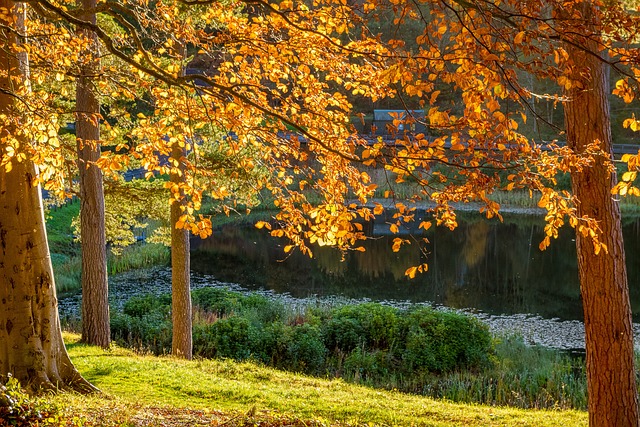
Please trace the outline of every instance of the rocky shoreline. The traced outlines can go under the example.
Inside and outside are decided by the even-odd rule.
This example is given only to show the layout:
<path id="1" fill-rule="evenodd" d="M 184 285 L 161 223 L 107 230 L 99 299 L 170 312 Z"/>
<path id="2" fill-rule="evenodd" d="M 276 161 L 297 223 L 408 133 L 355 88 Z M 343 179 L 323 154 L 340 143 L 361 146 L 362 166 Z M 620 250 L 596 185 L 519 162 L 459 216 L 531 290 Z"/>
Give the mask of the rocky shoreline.
<path id="1" fill-rule="evenodd" d="M 516 334 L 522 336 L 525 343 L 581 353 L 585 347 L 583 323 L 575 320 L 567 321 L 556 319 L 548 319 L 532 314 L 494 315 L 469 310 L 461 311 L 476 317 L 487 324 L 495 336 Z M 171 292 L 171 269 L 166 267 L 125 273 L 110 278 L 110 306 L 120 308 L 131 296 L 150 293 L 158 295 Z M 257 291 L 271 298 L 278 299 L 291 306 L 301 310 L 308 305 L 338 305 L 364 302 L 368 300 L 352 300 L 340 297 L 322 298 L 318 297 L 294 298 L 287 294 L 277 294 L 271 291 Z M 59 300 L 59 310 L 62 321 L 71 321 L 79 319 L 81 294 L 61 296 Z M 223 287 L 242 292 L 253 292 L 237 284 L 221 282 L 208 275 L 192 274 L 192 289 L 210 286 Z M 640 324 L 634 324 L 634 334 L 636 345 L 636 351 L 640 351 Z M 410 303 L 402 301 L 382 301 L 382 303 L 406 308 Z M 437 307 L 438 309 L 449 310 L 445 307 Z"/>

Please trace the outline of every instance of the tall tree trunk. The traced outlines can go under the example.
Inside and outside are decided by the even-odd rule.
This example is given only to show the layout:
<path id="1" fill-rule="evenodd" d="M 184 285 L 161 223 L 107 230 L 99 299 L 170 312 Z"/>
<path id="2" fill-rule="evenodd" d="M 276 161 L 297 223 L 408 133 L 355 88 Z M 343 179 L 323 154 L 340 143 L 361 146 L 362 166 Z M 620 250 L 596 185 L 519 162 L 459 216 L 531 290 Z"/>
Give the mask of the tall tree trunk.
<path id="1" fill-rule="evenodd" d="M 12 45 L 19 45 L 20 41 L 14 32 L 0 29 L 0 114 L 8 116 L 0 125 L 0 156 L 9 155 L 6 149 L 9 139 L 16 139 L 19 144 L 18 153 L 27 155 L 22 161 L 17 161 L 15 155 L 9 162 L 10 168 L 0 166 L 0 377 L 9 373 L 31 389 L 65 387 L 86 390 L 94 390 L 79 374 L 72 365 L 63 343 L 59 320 L 57 300 L 45 226 L 42 199 L 40 187 L 34 181 L 38 172 L 25 147 L 30 145 L 20 133 L 20 113 L 16 107 L 16 100 L 8 93 L 28 90 L 28 58 L 24 53 L 18 58 L 10 52 Z M 0 24 L 22 33 L 26 16 L 24 4 L 0 0 L 0 9 L 10 11 L 5 15 L 0 15 Z"/>
<path id="2" fill-rule="evenodd" d="M 192 312 L 190 290 L 190 253 L 189 230 L 176 227 L 183 213 L 182 207 L 184 203 L 184 193 L 181 189 L 180 194 L 181 200 L 174 200 L 171 204 L 171 241 L 172 275 L 172 322 L 173 326 L 172 339 L 172 354 L 177 357 L 188 359 L 192 359 Z M 174 143 L 172 150 L 172 157 L 179 162 L 180 166 L 170 176 L 171 182 L 178 185 L 184 182 L 184 169 L 182 160 L 186 155 L 185 147 L 180 147 L 178 143 Z"/>
<path id="3" fill-rule="evenodd" d="M 83 52 L 84 60 L 80 67 L 81 71 L 77 80 L 76 97 L 76 133 L 78 153 L 78 164 L 80 180 L 80 197 L 81 201 L 80 222 L 82 241 L 82 341 L 86 343 L 106 347 L 110 345 L 110 335 L 106 249 L 104 196 L 102 171 L 94 164 L 100 158 L 100 103 L 93 81 L 100 69 L 99 50 L 97 36 L 91 30 L 80 30 L 81 34 L 91 41 L 90 47 Z M 79 5 L 82 9 L 81 19 L 95 24 L 96 20 L 95 9 L 97 0 L 80 0 Z"/>
<path id="4" fill-rule="evenodd" d="M 586 355 L 588 392 L 589 426 L 606 427 L 638 426 L 638 399 L 634 366 L 634 353 L 632 321 L 619 205 L 611 196 L 611 190 L 616 182 L 616 175 L 610 171 L 603 159 L 598 159 L 593 166 L 571 174 L 573 191 L 579 200 L 578 216 L 586 215 L 597 220 L 602 229 L 601 240 L 609 250 L 596 255 L 592 240 L 578 232 L 576 240 L 579 274 L 586 335 Z M 597 42 L 599 38 L 594 26 L 588 30 L 590 37 L 584 37 L 577 45 L 568 45 L 567 50 L 574 65 L 581 70 L 588 70 L 589 77 L 582 80 L 585 86 L 582 90 L 572 90 L 567 93 L 570 99 L 564 106 L 568 146 L 579 153 L 583 152 L 587 144 L 600 141 L 604 150 L 612 154 L 612 144 L 608 98 L 608 85 L 605 62 L 593 53 L 599 51 Z M 594 15 L 590 1 L 581 11 L 586 22 Z"/>
<path id="5" fill-rule="evenodd" d="M 192 358 L 192 307 L 190 291 L 190 250 L 189 231 L 176 226 L 182 217 L 185 204 L 184 193 L 181 188 L 179 192 L 179 200 L 172 201 L 170 214 L 171 230 L 172 280 L 172 355 L 189 360 Z M 174 168 L 170 176 L 171 182 L 179 186 L 186 182 L 184 160 L 187 154 L 186 145 L 180 146 L 179 142 L 174 142 L 172 148 L 172 156 L 178 166 Z M 181 40 L 180 47 L 182 58 L 186 58 L 186 44 Z M 183 66 L 180 73 L 184 76 L 186 70 Z"/>

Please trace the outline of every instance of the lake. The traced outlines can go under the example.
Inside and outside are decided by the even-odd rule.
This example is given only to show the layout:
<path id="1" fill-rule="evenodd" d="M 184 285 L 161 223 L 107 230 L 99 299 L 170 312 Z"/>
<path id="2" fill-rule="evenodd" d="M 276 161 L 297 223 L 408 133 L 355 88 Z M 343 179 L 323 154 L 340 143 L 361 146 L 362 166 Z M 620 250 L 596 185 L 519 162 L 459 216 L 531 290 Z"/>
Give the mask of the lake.
<path id="1" fill-rule="evenodd" d="M 486 220 L 478 214 L 461 213 L 458 228 L 453 231 L 440 227 L 433 227 L 424 235 L 429 241 L 426 255 L 414 244 L 404 247 L 396 254 L 391 249 L 393 239 L 383 221 L 368 225 L 373 237 L 363 243 L 366 252 L 348 252 L 343 260 L 340 252 L 330 248 L 315 248 L 313 260 L 297 252 L 285 255 L 283 248 L 287 243 L 251 226 L 229 225 L 216 230 L 210 239 L 193 241 L 191 268 L 194 273 L 214 276 L 217 280 L 239 284 L 249 289 L 265 289 L 299 298 L 340 295 L 348 298 L 432 303 L 458 309 L 478 310 L 491 315 L 535 314 L 547 319 L 582 320 L 582 315 L 573 230 L 567 227 L 546 251 L 540 251 L 537 246 L 542 239 L 544 222 L 540 215 L 504 215 L 504 222 Z M 640 217 L 624 219 L 624 231 L 634 322 L 640 321 L 640 265 L 637 261 L 640 254 Z M 404 273 L 407 268 L 424 262 L 429 264 L 429 270 L 413 279 L 405 278 Z"/>

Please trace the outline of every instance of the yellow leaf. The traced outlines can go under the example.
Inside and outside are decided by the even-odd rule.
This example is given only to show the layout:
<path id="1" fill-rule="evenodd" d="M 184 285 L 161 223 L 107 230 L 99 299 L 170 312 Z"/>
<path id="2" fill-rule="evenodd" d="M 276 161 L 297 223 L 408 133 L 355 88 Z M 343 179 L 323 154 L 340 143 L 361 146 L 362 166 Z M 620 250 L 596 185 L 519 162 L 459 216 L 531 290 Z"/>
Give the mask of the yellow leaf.
<path id="1" fill-rule="evenodd" d="M 418 268 L 416 267 L 410 267 L 405 271 L 405 275 L 412 279 L 415 278 Z"/>
<path id="2" fill-rule="evenodd" d="M 266 228 L 267 230 L 271 230 L 271 226 L 268 222 L 262 221 L 258 221 L 255 225 L 255 227 L 259 229 Z"/>
<path id="3" fill-rule="evenodd" d="M 287 253 L 289 253 L 294 247 L 294 245 L 286 245 L 284 248 L 284 252 Z"/>
<path id="4" fill-rule="evenodd" d="M 525 31 L 520 31 L 514 38 L 514 44 L 521 44 L 523 40 L 525 35 Z"/>
<path id="5" fill-rule="evenodd" d="M 622 176 L 622 181 L 626 182 L 630 182 L 636 179 L 636 172 L 630 171 L 626 171 L 628 172 L 624 172 Z"/>
<path id="6" fill-rule="evenodd" d="M 431 226 L 433 224 L 429 221 L 424 221 L 420 223 L 418 228 L 420 229 L 421 228 L 425 230 L 425 231 L 428 230 Z"/>

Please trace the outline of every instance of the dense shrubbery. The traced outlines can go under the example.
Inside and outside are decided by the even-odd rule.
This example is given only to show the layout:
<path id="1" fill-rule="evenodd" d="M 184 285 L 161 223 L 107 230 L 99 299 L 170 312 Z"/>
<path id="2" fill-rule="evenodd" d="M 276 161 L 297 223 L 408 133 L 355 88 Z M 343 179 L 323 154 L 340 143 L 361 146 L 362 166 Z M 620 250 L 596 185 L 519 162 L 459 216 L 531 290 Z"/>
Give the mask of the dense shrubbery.
<path id="1" fill-rule="evenodd" d="M 239 360 L 254 360 L 283 369 L 319 375 L 342 376 L 348 379 L 364 382 L 379 383 L 383 377 L 420 377 L 428 374 L 482 368 L 490 364 L 492 352 L 492 340 L 487 327 L 475 319 L 458 313 L 437 311 L 425 306 L 408 311 L 373 303 L 345 306 L 330 309 L 313 308 L 302 314 L 288 311 L 283 304 L 257 294 L 247 295 L 218 288 L 205 288 L 193 291 L 194 317 L 194 354 L 206 358 L 218 357 Z M 124 306 L 123 311 L 112 316 L 112 337 L 120 344 L 159 354 L 171 352 L 170 295 L 159 297 L 148 295 L 130 299 Z"/>
<path id="2" fill-rule="evenodd" d="M 566 407 L 582 408 L 586 407 L 586 386 L 583 361 L 571 359 L 557 351 L 538 347 L 527 347 L 521 340 L 513 337 L 496 340 L 491 337 L 485 325 L 473 318 L 453 312 L 434 310 L 425 306 L 404 310 L 379 304 L 370 303 L 329 308 L 313 307 L 301 313 L 288 309 L 281 303 L 257 294 L 248 295 L 217 288 L 204 288 L 193 292 L 194 312 L 194 354 L 208 358 L 220 357 L 241 360 L 252 360 L 282 369 L 344 379 L 366 385 L 400 390 L 460 401 L 524 407 Z M 123 345 L 158 354 L 169 353 L 171 348 L 170 295 L 134 297 L 125 304 L 123 311 L 112 316 L 113 338 Z"/>

